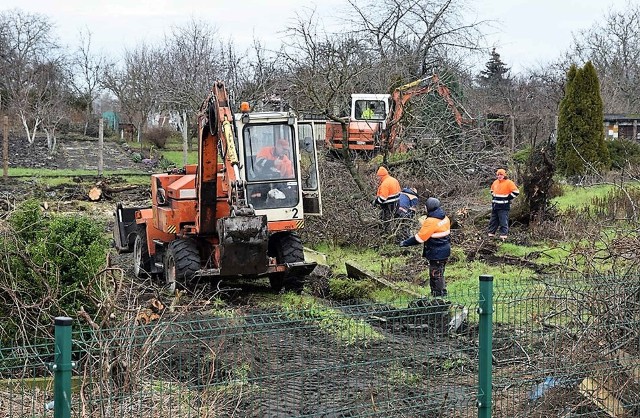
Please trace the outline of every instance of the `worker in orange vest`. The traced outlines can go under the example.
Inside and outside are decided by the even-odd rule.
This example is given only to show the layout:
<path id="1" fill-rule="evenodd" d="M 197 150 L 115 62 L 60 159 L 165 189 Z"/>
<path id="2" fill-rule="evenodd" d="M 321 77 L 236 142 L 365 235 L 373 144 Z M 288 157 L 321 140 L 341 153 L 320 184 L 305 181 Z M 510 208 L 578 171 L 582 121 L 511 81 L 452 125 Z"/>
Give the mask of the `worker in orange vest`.
<path id="1" fill-rule="evenodd" d="M 492 197 L 492 210 L 488 228 L 488 237 L 494 237 L 497 230 L 499 229 L 500 237 L 504 242 L 507 238 L 509 227 L 509 214 L 511 201 L 519 195 L 519 190 L 513 181 L 507 178 L 506 170 L 501 168 L 496 171 L 496 179 L 492 184 L 490 189 Z"/>
<path id="2" fill-rule="evenodd" d="M 385 167 L 382 166 L 378 169 L 376 174 L 378 178 L 379 184 L 377 191 L 376 198 L 373 203 L 381 207 L 380 219 L 383 221 L 383 230 L 387 231 L 391 220 L 393 219 L 398 207 L 398 203 L 401 190 L 398 180 L 391 176 Z"/>
<path id="3" fill-rule="evenodd" d="M 420 230 L 415 235 L 408 238 L 401 242 L 399 246 L 404 247 L 423 244 L 423 257 L 427 259 L 429 263 L 429 283 L 432 297 L 443 297 L 447 296 L 446 284 L 444 275 L 445 271 L 445 267 L 451 252 L 450 239 L 450 220 L 441 207 L 440 201 L 437 198 L 431 197 L 426 200 L 427 217 L 422 223 Z"/>
<path id="4" fill-rule="evenodd" d="M 290 158 L 290 145 L 288 140 L 284 139 L 278 139 L 274 146 L 266 146 L 261 149 L 256 156 L 256 165 L 262 169 L 269 167 L 271 171 L 271 180 L 274 172 L 276 178 L 293 178 L 294 176 L 293 164 Z"/>

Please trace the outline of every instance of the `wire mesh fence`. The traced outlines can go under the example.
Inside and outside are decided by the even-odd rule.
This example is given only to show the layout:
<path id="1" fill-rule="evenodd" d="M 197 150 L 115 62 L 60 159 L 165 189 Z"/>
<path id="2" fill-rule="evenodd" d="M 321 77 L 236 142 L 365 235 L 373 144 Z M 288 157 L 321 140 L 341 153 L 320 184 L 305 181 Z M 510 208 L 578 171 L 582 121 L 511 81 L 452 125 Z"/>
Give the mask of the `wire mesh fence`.
<path id="1" fill-rule="evenodd" d="M 378 304 L 328 303 L 321 309 L 275 309 L 222 318 L 201 316 L 177 321 L 164 317 L 147 325 L 73 332 L 73 362 L 70 407 L 73 417 L 478 417 L 479 297 L 477 288 L 442 299 L 418 299 L 401 308 Z M 493 417 L 640 417 L 640 285 L 637 277 L 555 278 L 503 283 L 496 277 L 493 300 Z M 52 363 L 56 354 L 53 342 L 40 346 L 0 348 L 0 417 L 53 416 Z"/>

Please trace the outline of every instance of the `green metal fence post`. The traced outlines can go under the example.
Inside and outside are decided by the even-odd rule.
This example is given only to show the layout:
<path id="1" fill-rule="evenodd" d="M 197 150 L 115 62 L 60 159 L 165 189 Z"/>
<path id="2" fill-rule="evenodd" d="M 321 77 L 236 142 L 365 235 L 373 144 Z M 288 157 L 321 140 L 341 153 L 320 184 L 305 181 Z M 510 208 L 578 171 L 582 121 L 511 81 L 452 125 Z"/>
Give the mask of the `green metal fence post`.
<path id="1" fill-rule="evenodd" d="M 73 365 L 71 361 L 72 345 L 72 319 L 68 317 L 56 317 L 54 321 L 55 327 L 55 362 L 52 367 L 54 371 L 54 418 L 70 418 L 71 414 L 71 372 Z"/>
<path id="2" fill-rule="evenodd" d="M 480 290 L 478 311 L 479 317 L 479 360 L 478 383 L 478 396 L 477 400 L 478 414 L 478 418 L 491 418 L 492 406 L 492 325 L 493 303 L 493 276 L 489 275 L 482 275 L 479 277 L 480 285 Z"/>

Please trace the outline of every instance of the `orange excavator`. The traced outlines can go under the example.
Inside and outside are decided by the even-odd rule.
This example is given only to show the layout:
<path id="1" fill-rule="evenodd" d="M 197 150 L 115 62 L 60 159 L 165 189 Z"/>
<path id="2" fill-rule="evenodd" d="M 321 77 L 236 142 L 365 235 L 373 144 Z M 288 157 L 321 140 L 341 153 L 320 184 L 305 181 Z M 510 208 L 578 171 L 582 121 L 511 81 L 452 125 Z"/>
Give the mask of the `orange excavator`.
<path id="1" fill-rule="evenodd" d="M 319 182 L 309 185 L 301 180 L 301 153 L 308 152 L 315 154 L 315 143 L 302 145 L 297 139 L 297 117 L 289 112 L 250 112 L 247 102 L 242 104 L 240 114 L 232 113 L 228 92 L 222 82 L 216 82 L 200 109 L 198 117 L 199 162 L 171 172 L 151 175 L 151 207 L 127 208 L 118 203 L 115 213 L 114 243 L 120 253 L 133 252 L 133 270 L 137 277 L 155 276 L 164 278 L 166 286 L 171 290 L 202 277 L 232 278 L 237 277 L 253 278 L 268 277 L 272 287 L 277 290 L 287 287 L 299 287 L 304 277 L 314 269 L 315 263 L 305 262 L 302 242 L 295 232 L 304 226 L 304 214 L 321 214 Z M 316 165 L 303 170 L 314 170 L 315 178 L 319 178 Z"/>
<path id="2" fill-rule="evenodd" d="M 396 88 L 391 94 L 352 94 L 352 100 L 351 113 L 348 125 L 348 148 L 357 151 L 366 151 L 376 153 L 386 148 L 392 152 L 396 150 L 396 139 L 400 136 L 402 129 L 400 122 L 407 102 L 414 97 L 435 92 L 445 101 L 460 128 L 472 125 L 473 121 L 470 116 L 464 117 L 460 111 L 461 106 L 457 105 L 448 87 L 442 82 L 437 74 L 434 74 Z M 342 124 L 335 122 L 328 122 L 326 130 L 326 146 L 330 149 L 342 149 Z"/>

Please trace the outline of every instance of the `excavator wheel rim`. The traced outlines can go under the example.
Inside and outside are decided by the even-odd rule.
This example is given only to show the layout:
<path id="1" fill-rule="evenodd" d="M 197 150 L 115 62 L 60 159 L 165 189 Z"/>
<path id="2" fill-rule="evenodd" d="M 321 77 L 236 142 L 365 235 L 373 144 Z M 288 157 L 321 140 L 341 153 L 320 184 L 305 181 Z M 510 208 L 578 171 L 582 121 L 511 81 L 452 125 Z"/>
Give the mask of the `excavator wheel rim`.
<path id="1" fill-rule="evenodd" d="M 192 240 L 179 238 L 171 242 L 167 249 L 165 260 L 165 285 L 171 292 L 175 291 L 176 287 L 184 284 L 192 280 L 200 268 L 200 257 L 196 243 Z"/>
<path id="2" fill-rule="evenodd" d="M 168 252 L 165 262 L 165 286 L 169 292 L 174 293 L 176 289 L 176 279 L 175 262 L 174 255 Z"/>
<path id="3" fill-rule="evenodd" d="M 148 254 L 148 248 L 146 248 L 146 229 L 143 227 L 138 227 L 136 231 L 136 236 L 134 241 L 133 264 L 134 275 L 139 278 L 146 278 L 150 276 L 149 269 L 150 271 L 150 258 Z"/>

